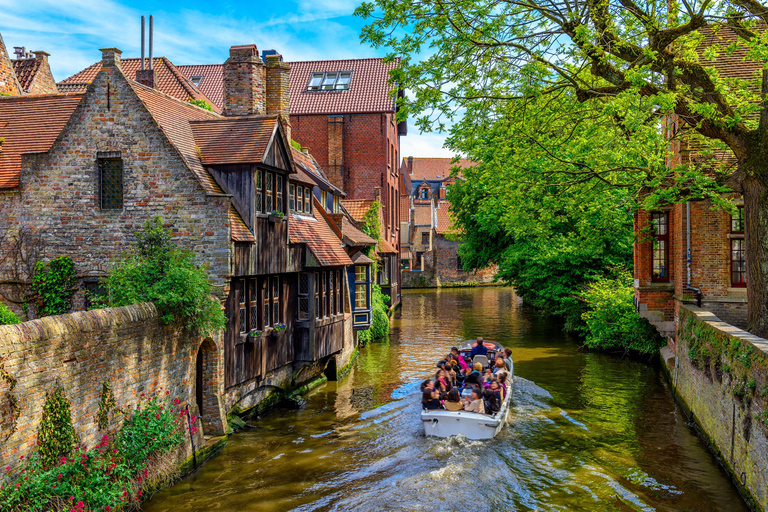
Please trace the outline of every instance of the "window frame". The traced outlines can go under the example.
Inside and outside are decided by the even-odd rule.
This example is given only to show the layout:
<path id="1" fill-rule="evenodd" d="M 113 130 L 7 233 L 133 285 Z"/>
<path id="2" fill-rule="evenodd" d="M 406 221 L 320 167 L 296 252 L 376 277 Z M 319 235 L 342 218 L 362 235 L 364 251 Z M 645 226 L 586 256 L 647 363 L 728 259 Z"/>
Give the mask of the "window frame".
<path id="1" fill-rule="evenodd" d="M 430 233 L 426 231 L 425 231 L 423 232 L 422 233 L 422 245 L 429 245 L 430 241 Z"/>
<path id="2" fill-rule="evenodd" d="M 670 258 L 670 238 L 671 218 L 670 211 L 652 211 L 650 219 L 654 231 L 652 235 L 651 256 L 650 260 L 651 266 L 651 281 L 657 283 L 669 283 L 671 278 L 669 266 Z M 656 243 L 664 242 L 664 263 L 665 275 L 662 277 L 656 277 L 654 274 L 654 265 L 656 261 L 655 255 L 656 251 Z M 654 216 L 663 215 L 665 219 L 665 233 L 660 235 L 656 231 L 656 226 L 654 222 Z"/>
<path id="3" fill-rule="evenodd" d="M 279 275 L 274 275 L 270 277 L 270 287 L 271 295 L 270 297 L 272 320 L 271 326 L 275 326 L 281 322 L 281 313 L 282 291 Z"/>
<path id="4" fill-rule="evenodd" d="M 312 195 L 312 193 L 309 187 L 304 187 L 304 212 L 307 214 L 311 215 L 312 211 L 311 201 Z"/>
<path id="5" fill-rule="evenodd" d="M 736 288 L 744 288 L 747 286 L 746 279 L 746 246 L 744 236 L 745 226 L 744 205 L 737 205 L 737 216 L 731 215 L 730 222 L 730 235 L 736 235 L 730 238 L 729 248 L 730 278 L 731 287 Z M 734 270 L 735 264 L 741 264 L 743 270 L 736 272 Z M 734 254 L 739 254 L 741 258 L 735 259 Z M 734 279 L 737 274 L 742 278 L 740 280 Z M 735 248 L 738 244 L 739 248 Z"/>
<path id="6" fill-rule="evenodd" d="M 289 183 L 288 201 L 289 205 L 289 210 L 293 212 L 296 210 L 296 185 L 293 183 Z"/>
<path id="7" fill-rule="evenodd" d="M 258 168 L 256 172 L 255 189 L 255 209 L 256 213 L 263 213 L 263 197 L 264 175 L 263 177 L 264 171 Z"/>
<path id="8" fill-rule="evenodd" d="M 320 300 L 320 272 L 315 272 L 314 288 L 315 294 L 315 319 L 321 319 L 321 314 L 320 307 L 321 309 Z"/>
<path id="9" fill-rule="evenodd" d="M 240 335 L 248 333 L 247 310 L 247 280 L 245 278 L 237 280 L 238 294 L 238 326 Z"/>
<path id="10" fill-rule="evenodd" d="M 310 280 L 310 274 L 307 272 L 300 272 L 297 284 L 298 308 L 298 319 L 301 321 L 309 320 L 309 302 Z M 306 288 L 302 291 L 302 282 L 306 283 Z"/>
<path id="11" fill-rule="evenodd" d="M 109 153 L 97 156 L 97 164 L 99 179 L 99 194 L 98 198 L 100 210 L 116 211 L 120 211 L 124 209 L 125 199 L 125 177 L 123 160 L 119 153 L 114 154 Z M 105 204 L 105 170 L 115 170 L 120 175 L 117 179 L 120 183 L 115 187 L 119 187 L 119 198 L 115 198 L 115 206 Z M 108 163 L 120 163 L 117 169 L 107 169 Z M 116 205 L 119 200 L 119 206 Z"/>
<path id="12" fill-rule="evenodd" d="M 285 213 L 284 206 L 284 177 L 280 174 L 275 173 L 275 210 L 281 213 Z"/>
<path id="13" fill-rule="evenodd" d="M 275 173 L 271 172 L 265 172 L 265 181 L 264 190 L 265 202 L 264 209 L 267 214 L 271 213 L 275 208 L 274 196 L 275 182 Z"/>
<path id="14" fill-rule="evenodd" d="M 337 71 L 314 72 L 310 73 L 310 79 L 306 87 L 307 92 L 324 92 L 349 90 L 354 73 L 352 70 L 335 70 Z"/>

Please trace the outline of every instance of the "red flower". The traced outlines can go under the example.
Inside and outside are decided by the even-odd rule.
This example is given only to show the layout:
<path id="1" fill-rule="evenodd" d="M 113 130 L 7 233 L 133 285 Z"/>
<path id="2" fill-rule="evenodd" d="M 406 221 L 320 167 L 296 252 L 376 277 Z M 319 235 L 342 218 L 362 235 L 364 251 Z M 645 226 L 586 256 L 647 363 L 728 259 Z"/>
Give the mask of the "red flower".
<path id="1" fill-rule="evenodd" d="M 57 477 L 57 479 L 62 479 L 63 477 L 63 475 L 62 474 L 58 474 Z"/>

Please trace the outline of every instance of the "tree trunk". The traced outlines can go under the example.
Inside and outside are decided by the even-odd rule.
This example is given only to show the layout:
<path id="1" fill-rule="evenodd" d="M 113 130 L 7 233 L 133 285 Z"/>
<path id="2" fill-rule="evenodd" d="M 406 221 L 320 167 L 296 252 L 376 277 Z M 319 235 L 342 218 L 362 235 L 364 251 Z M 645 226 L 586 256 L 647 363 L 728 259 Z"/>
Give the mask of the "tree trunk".
<path id="1" fill-rule="evenodd" d="M 755 177 L 747 177 L 742 184 L 744 202 L 747 281 L 748 321 L 748 329 L 751 333 L 768 339 L 768 193 L 768 189 Z"/>

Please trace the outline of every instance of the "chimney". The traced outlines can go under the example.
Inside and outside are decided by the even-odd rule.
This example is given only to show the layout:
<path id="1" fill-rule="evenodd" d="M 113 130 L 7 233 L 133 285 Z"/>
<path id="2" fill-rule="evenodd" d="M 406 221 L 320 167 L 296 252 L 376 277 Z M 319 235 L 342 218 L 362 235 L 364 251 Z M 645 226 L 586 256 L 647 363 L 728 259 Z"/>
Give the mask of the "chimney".
<path id="1" fill-rule="evenodd" d="M 121 64 L 121 50 L 114 48 L 103 48 L 99 50 L 102 52 L 102 68 L 109 67 L 116 67 L 120 68 Z"/>
<path id="2" fill-rule="evenodd" d="M 439 197 L 441 200 L 446 198 L 446 185 L 442 183 L 439 192 Z"/>
<path id="3" fill-rule="evenodd" d="M 278 115 L 280 118 L 285 128 L 287 137 L 290 142 L 291 136 L 291 129 L 289 113 L 289 85 L 290 65 L 282 60 L 282 56 L 276 53 L 266 55 L 266 111 L 268 115 Z"/>
<path id="4" fill-rule="evenodd" d="M 34 55 L 36 60 L 41 61 L 45 63 L 47 63 L 50 54 L 44 51 L 35 51 L 31 53 L 35 54 Z"/>
<path id="5" fill-rule="evenodd" d="M 264 64 L 259 55 L 258 50 L 255 44 L 232 46 L 230 50 L 230 57 L 223 65 L 224 99 L 224 114 L 228 116 L 261 115 L 265 114 L 265 75 Z"/>
<path id="6" fill-rule="evenodd" d="M 309 153 L 309 148 L 307 147 L 301 147 L 301 152 L 308 156 Z"/>
<path id="7" fill-rule="evenodd" d="M 152 63 L 153 31 L 153 16 L 150 16 L 149 31 L 149 65 L 147 70 L 145 67 L 145 45 L 145 17 L 141 16 L 141 55 L 140 68 L 136 72 L 136 81 L 143 85 L 154 89 L 157 82 L 157 76 Z"/>
<path id="8" fill-rule="evenodd" d="M 413 174 L 413 157 L 411 156 L 409 156 L 407 160 L 407 164 L 408 174 L 411 175 Z"/>

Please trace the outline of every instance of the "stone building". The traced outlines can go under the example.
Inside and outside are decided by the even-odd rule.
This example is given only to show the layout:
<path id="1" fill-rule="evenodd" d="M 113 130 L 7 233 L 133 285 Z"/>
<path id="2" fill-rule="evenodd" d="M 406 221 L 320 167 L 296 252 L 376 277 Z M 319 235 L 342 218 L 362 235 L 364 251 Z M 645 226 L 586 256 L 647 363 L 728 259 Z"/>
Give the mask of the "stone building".
<path id="1" fill-rule="evenodd" d="M 203 415 L 250 408 L 278 387 L 289 388 L 320 374 L 327 365 L 344 366 L 355 349 L 349 285 L 343 274 L 353 262 L 323 208 L 304 194 L 302 220 L 294 216 L 298 170 L 286 125 L 288 100 L 270 101 L 287 88 L 286 66 L 277 55 L 264 64 L 255 45 L 233 46 L 224 68 L 224 116 L 196 106 L 138 82 L 158 84 L 156 69 L 146 78 L 136 69 L 132 76 L 123 69 L 120 50 L 105 48 L 97 71 L 77 93 L 0 97 L 0 232 L 7 233 L 27 227 L 40 235 L 45 244 L 43 258 L 71 255 L 84 289 L 108 273 L 116 256 L 135 241 L 134 233 L 146 219 L 160 214 L 180 245 L 193 251 L 199 263 L 205 264 L 228 320 L 226 331 L 206 341 L 208 354 L 219 354 L 222 378 L 211 392 L 219 405 Z M 317 322 L 311 327 L 302 314 L 302 278 L 319 274 L 324 281 L 317 288 L 315 299 L 331 306 L 314 310 Z M 76 305 L 84 306 L 81 292 Z M 198 357 L 196 365 L 209 364 Z"/>
<path id="2" fill-rule="evenodd" d="M 0 36 L 0 95 L 9 95 L 13 96 L 26 95 L 55 94 L 58 90 L 48 63 L 48 53 L 44 51 L 37 51 L 29 52 L 23 47 L 14 47 L 16 59 L 11 59 L 3 41 Z"/>
<path id="3" fill-rule="evenodd" d="M 397 63 L 385 63 L 382 58 L 297 62 L 290 62 L 290 127 L 293 139 L 309 149 L 332 184 L 346 193 L 349 200 L 371 200 L 378 198 L 382 205 L 382 236 L 388 252 L 378 252 L 383 255 L 379 266 L 387 272 L 380 279 L 386 283 L 384 292 L 391 296 L 393 305 L 399 304 L 399 284 L 400 280 L 398 260 L 400 237 L 399 200 L 401 194 L 399 174 L 400 136 L 406 135 L 406 122 L 397 123 L 395 101 L 391 94 L 396 90 L 388 83 L 389 72 Z M 221 65 L 195 65 L 178 67 L 209 98 L 216 102 L 221 98 Z M 274 51 L 263 52 L 265 57 Z"/>
<path id="4" fill-rule="evenodd" d="M 461 178 L 461 174 L 452 175 L 453 167 L 466 168 L 472 164 L 469 160 L 461 160 L 455 164 L 448 158 L 419 158 L 409 157 L 402 162 L 401 171 L 404 186 L 408 193 L 401 198 L 401 217 L 406 220 L 401 229 L 401 259 L 401 269 L 404 287 L 416 287 L 490 284 L 497 270 L 496 266 L 468 273 L 463 268 L 457 251 L 461 243 L 454 232 L 452 219 L 446 198 L 447 188 Z"/>

